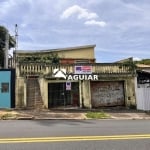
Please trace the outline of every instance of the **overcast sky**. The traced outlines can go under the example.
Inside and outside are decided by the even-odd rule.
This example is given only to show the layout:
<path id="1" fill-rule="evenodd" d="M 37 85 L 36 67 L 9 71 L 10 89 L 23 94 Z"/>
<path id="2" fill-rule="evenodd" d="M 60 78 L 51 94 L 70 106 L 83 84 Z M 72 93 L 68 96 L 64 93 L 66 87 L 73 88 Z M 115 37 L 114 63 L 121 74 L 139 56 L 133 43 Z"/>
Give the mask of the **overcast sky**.
<path id="1" fill-rule="evenodd" d="M 95 56 L 98 62 L 112 62 L 126 58 L 130 57 L 139 58 L 150 58 L 150 0 L 0 0 L 0 25 L 4 25 L 9 30 L 11 35 L 15 35 L 15 24 L 18 24 L 18 35 L 19 33 L 18 48 L 20 50 L 37 50 L 59 48 L 71 47 L 78 46 L 91 45 L 96 44 L 95 51 Z"/>

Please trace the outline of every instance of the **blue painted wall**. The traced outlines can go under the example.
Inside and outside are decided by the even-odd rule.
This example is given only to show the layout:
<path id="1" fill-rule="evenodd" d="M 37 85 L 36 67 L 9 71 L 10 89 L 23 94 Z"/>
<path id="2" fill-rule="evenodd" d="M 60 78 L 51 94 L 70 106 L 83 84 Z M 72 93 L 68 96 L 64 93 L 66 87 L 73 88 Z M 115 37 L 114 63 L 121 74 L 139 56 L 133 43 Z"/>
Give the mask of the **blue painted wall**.
<path id="1" fill-rule="evenodd" d="M 0 71 L 0 108 L 11 108 L 11 71 Z M 2 83 L 9 83 L 9 91 L 7 92 L 2 92 Z"/>

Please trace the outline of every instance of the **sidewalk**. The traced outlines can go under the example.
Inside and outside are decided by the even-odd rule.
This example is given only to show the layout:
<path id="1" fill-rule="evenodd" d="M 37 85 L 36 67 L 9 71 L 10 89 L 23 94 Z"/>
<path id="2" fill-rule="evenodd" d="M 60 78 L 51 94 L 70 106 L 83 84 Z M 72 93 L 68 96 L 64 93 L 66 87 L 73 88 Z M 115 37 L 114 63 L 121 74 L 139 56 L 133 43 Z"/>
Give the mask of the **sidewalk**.
<path id="1" fill-rule="evenodd" d="M 24 120 L 28 120 L 35 119 L 35 120 L 39 119 L 43 120 L 50 119 L 67 119 L 65 120 L 72 119 L 89 119 L 86 117 L 86 113 L 90 111 L 101 111 L 99 110 L 88 110 L 83 109 L 77 110 L 50 110 L 46 109 L 40 110 L 9 110 L 3 109 L 5 110 L 0 109 L 0 119 L 5 120 L 9 119 Z M 108 119 L 120 120 L 131 119 L 129 120 L 138 119 L 150 119 L 150 113 L 142 112 L 143 111 L 131 110 L 121 110 L 105 109 L 107 110 L 102 110 L 110 116 Z"/>

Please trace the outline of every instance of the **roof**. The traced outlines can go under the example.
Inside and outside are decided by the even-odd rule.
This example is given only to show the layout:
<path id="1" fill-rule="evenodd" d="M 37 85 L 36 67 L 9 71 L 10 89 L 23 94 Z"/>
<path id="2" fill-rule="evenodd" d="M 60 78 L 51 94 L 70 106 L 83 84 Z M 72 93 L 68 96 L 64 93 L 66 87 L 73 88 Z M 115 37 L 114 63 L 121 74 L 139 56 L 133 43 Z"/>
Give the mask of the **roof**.
<path id="1" fill-rule="evenodd" d="M 41 50 L 17 50 L 13 53 L 44 53 L 56 51 L 64 51 L 71 50 L 82 49 L 93 48 L 97 46 L 95 45 L 87 45 L 83 46 L 79 46 L 73 47 L 61 48 L 55 49 Z"/>
<path id="2" fill-rule="evenodd" d="M 137 67 L 144 68 L 150 68 L 150 65 L 140 64 L 136 64 Z"/>
<path id="3" fill-rule="evenodd" d="M 137 68 L 138 66 L 137 70 L 143 73 L 148 74 L 150 75 L 150 65 L 141 64 L 137 64 Z"/>
<path id="4" fill-rule="evenodd" d="M 141 70 L 141 72 L 150 74 L 150 70 Z"/>
<path id="5" fill-rule="evenodd" d="M 125 63 L 129 61 L 133 61 L 133 58 L 131 56 L 130 58 L 126 58 L 115 62 L 113 63 Z"/>

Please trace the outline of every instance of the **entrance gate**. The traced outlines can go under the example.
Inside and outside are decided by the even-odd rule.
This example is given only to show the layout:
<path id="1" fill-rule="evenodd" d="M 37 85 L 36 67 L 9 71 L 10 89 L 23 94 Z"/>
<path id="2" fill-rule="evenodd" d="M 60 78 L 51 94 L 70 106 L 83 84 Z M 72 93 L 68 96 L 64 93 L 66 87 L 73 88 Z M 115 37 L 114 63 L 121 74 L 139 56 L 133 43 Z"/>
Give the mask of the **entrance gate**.
<path id="1" fill-rule="evenodd" d="M 71 85 L 71 90 L 66 90 L 66 82 L 62 82 L 60 83 L 49 83 L 48 86 L 48 106 L 49 108 L 53 107 L 64 106 L 79 106 L 79 83 L 77 82 L 72 82 Z"/>

